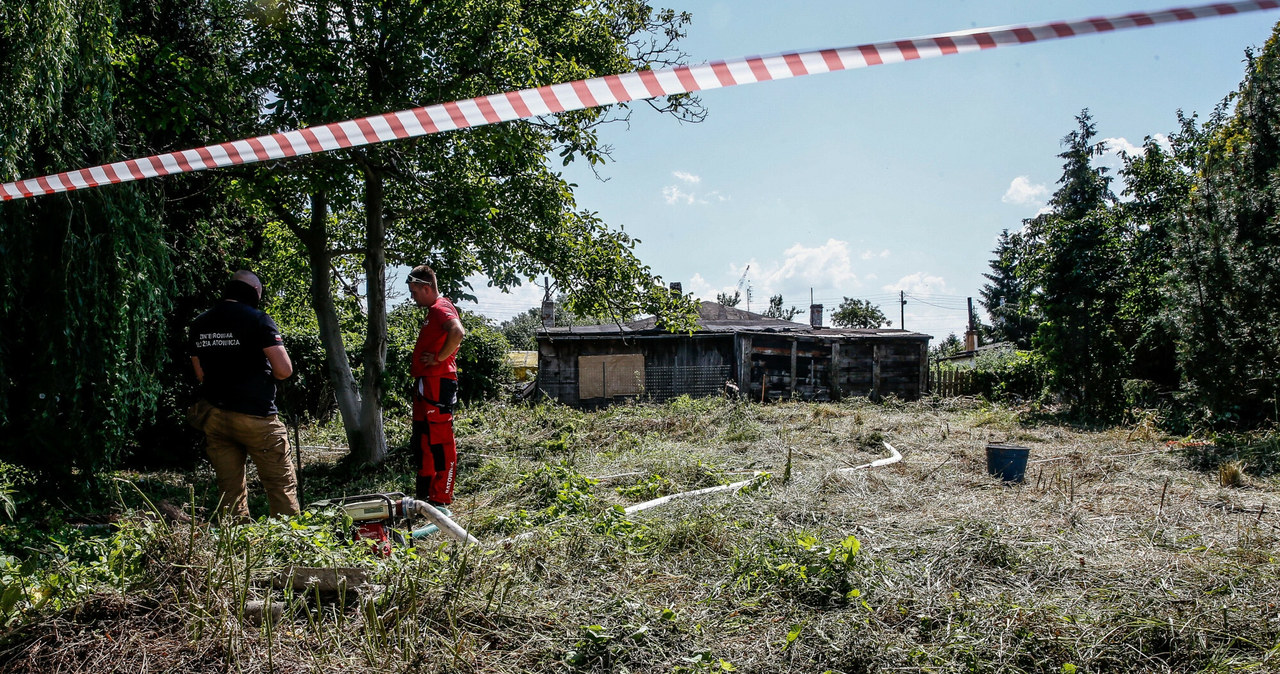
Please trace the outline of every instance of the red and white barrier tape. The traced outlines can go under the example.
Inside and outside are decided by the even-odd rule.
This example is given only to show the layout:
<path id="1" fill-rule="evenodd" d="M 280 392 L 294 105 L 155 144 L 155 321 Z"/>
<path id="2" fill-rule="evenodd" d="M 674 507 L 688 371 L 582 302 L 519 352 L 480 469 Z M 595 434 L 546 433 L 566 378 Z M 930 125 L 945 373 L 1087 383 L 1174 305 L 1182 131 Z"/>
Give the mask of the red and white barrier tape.
<path id="1" fill-rule="evenodd" d="M 871 66 L 1112 31 L 1280 8 L 1280 0 L 1252 0 L 1012 27 L 986 28 L 843 48 L 815 50 L 605 76 L 439 104 L 229 142 L 1 184 L 0 199 L 4 201 L 206 169 L 300 156 L 465 128 L 629 101 Z"/>

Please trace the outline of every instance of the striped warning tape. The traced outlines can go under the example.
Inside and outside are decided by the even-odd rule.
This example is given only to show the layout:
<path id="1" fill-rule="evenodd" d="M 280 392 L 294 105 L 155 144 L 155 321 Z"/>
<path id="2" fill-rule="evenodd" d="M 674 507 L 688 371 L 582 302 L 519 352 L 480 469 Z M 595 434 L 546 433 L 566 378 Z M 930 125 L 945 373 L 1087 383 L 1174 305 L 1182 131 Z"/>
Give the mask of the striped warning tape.
<path id="1" fill-rule="evenodd" d="M 1280 0 L 1252 0 L 1012 27 L 987 28 L 833 49 L 815 50 L 605 76 L 410 109 L 295 130 L 0 184 L 0 200 L 10 200 L 219 167 L 279 159 L 424 135 L 629 101 L 871 66 L 1112 31 L 1280 8 Z"/>

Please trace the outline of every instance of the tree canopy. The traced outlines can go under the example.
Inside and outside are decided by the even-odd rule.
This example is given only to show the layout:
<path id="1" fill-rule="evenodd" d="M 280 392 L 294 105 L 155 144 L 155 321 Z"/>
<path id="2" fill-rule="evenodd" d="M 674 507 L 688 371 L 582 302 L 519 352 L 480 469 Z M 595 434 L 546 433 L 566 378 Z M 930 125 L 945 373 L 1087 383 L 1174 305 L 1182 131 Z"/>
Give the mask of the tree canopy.
<path id="1" fill-rule="evenodd" d="M 891 326 L 891 322 L 878 307 L 869 301 L 844 297 L 838 308 L 833 312 L 832 319 L 833 324 L 845 327 L 871 329 Z"/>
<path id="2" fill-rule="evenodd" d="M 643 311 L 680 326 L 693 321 L 693 306 L 671 295 L 634 254 L 635 240 L 574 205 L 572 188 L 548 162 L 548 155 L 599 164 L 608 158 L 595 133 L 596 125 L 630 114 L 625 103 L 614 110 L 587 110 L 430 136 L 399 143 L 352 149 L 256 170 L 250 182 L 254 197 L 300 241 L 310 273 L 310 295 L 350 445 L 358 460 L 377 463 L 387 454 L 380 403 L 386 359 L 386 284 L 389 266 L 433 265 L 447 297 L 468 298 L 466 279 L 479 274 L 503 289 L 547 272 L 568 294 L 568 307 L 577 313 L 623 317 Z M 640 0 L 559 0 L 537 4 L 468 0 L 422 3 L 415 0 L 307 0 L 282 4 L 256 18 L 252 31 L 268 130 L 294 128 L 485 94 L 676 63 L 682 56 L 675 46 L 689 17 L 668 10 L 656 11 Z M 334 280 L 343 288 L 363 288 L 364 323 L 359 381 L 346 356 L 335 298 Z M 693 121 L 703 114 L 695 99 L 676 95 L 655 107 Z"/>

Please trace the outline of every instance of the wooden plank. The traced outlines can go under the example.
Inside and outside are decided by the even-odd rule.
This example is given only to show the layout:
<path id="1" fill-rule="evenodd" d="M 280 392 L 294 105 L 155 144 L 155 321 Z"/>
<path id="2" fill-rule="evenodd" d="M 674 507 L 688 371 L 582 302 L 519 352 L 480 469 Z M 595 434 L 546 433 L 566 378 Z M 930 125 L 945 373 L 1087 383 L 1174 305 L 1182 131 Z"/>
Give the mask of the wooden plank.
<path id="1" fill-rule="evenodd" d="M 838 366 L 840 354 L 840 346 L 839 341 L 832 341 L 831 346 L 831 367 L 828 373 L 830 381 L 831 394 L 832 398 L 837 400 L 841 398 L 842 393 L 840 387 Z"/>
<path id="2" fill-rule="evenodd" d="M 882 345 L 877 343 L 874 347 L 874 355 L 872 363 L 872 397 L 878 399 L 881 395 L 881 363 Z"/>
<path id="3" fill-rule="evenodd" d="M 578 377 L 579 399 L 610 397 L 622 395 L 638 395 L 644 391 L 644 356 L 640 354 L 614 354 L 595 356 L 579 356 L 578 361 Z"/>
<path id="4" fill-rule="evenodd" d="M 829 355 L 825 350 L 793 349 L 789 347 L 785 348 L 779 348 L 760 346 L 755 346 L 750 351 L 753 355 L 790 357 L 794 351 L 800 357 L 820 359 L 826 359 Z"/>
<path id="5" fill-rule="evenodd" d="M 790 375 L 790 395 L 794 398 L 796 391 L 797 368 L 798 354 L 798 341 L 792 338 L 791 343 L 791 351 L 790 356 L 791 360 Z"/>

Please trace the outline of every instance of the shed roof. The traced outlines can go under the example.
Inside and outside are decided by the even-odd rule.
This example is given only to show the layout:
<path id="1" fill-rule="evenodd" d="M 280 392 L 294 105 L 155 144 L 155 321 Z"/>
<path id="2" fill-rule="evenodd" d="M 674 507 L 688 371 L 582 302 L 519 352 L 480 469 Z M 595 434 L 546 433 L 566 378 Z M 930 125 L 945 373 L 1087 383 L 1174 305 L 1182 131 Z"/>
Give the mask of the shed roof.
<path id="1" fill-rule="evenodd" d="M 708 301 L 701 301 L 698 308 L 699 317 L 696 321 L 700 333 L 777 333 L 810 334 L 818 336 L 856 336 L 872 338 L 899 338 L 928 339 L 932 336 L 903 330 L 887 329 L 816 328 L 809 325 L 774 318 Z M 654 316 L 620 324 L 557 327 L 540 329 L 538 334 L 553 337 L 573 336 L 578 337 L 599 336 L 603 337 L 625 335 L 672 335 L 657 327 Z"/>

